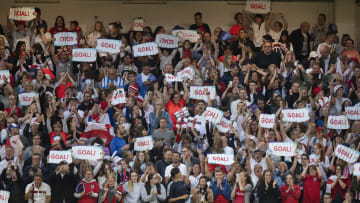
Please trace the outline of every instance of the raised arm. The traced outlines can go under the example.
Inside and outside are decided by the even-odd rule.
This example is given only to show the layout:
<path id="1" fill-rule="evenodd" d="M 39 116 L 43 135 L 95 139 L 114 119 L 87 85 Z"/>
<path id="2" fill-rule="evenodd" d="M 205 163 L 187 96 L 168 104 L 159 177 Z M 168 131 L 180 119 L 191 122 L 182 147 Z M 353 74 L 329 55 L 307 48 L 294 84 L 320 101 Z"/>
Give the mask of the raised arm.
<path id="1" fill-rule="evenodd" d="M 271 28 L 271 25 L 270 24 L 273 14 L 270 12 L 266 18 L 265 21 L 265 26 L 266 32 L 270 32 Z"/>

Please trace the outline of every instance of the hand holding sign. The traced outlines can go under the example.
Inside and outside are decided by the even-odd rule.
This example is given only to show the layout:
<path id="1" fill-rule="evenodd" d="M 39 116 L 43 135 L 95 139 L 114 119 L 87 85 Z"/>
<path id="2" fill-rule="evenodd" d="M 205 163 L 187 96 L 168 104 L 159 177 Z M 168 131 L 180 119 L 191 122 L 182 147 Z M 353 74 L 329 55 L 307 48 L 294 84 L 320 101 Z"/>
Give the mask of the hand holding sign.
<path id="1" fill-rule="evenodd" d="M 126 97 L 125 92 L 123 88 L 118 88 L 120 89 L 115 90 L 113 94 L 111 104 L 114 105 L 120 104 L 122 103 L 126 103 Z"/>
<path id="2" fill-rule="evenodd" d="M 9 17 L 8 18 L 12 20 L 23 21 L 30 21 L 36 18 L 36 15 L 35 8 L 31 7 L 19 7 L 15 8 L 10 8 L 9 15 Z"/>

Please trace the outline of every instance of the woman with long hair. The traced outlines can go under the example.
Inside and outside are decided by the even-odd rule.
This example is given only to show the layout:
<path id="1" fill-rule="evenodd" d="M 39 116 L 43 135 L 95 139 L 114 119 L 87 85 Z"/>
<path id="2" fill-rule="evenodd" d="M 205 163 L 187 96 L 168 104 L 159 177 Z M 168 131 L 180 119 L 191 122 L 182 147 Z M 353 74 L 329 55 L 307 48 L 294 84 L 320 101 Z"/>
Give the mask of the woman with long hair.
<path id="1" fill-rule="evenodd" d="M 299 186 L 294 184 L 294 176 L 290 173 L 286 175 L 286 184 L 280 187 L 281 197 L 282 203 L 298 203 L 301 196 L 301 190 Z"/>
<path id="2" fill-rule="evenodd" d="M 123 189 L 123 191 L 125 195 L 124 203 L 141 203 L 141 189 L 142 189 L 144 184 L 143 183 L 139 181 L 139 177 L 137 172 L 135 171 L 131 171 L 130 174 L 130 180 L 124 184 Z"/>
<path id="3" fill-rule="evenodd" d="M 238 177 L 236 183 L 233 188 L 231 195 L 232 199 L 233 197 L 234 199 L 233 203 L 250 203 L 250 194 L 253 186 L 252 183 L 251 178 L 246 171 L 242 171 Z"/>
<path id="4" fill-rule="evenodd" d="M 57 16 L 54 24 L 54 28 L 53 26 L 49 31 L 52 35 L 56 34 L 60 32 L 68 32 L 68 29 L 65 28 L 65 21 L 63 16 Z"/>
<path id="5" fill-rule="evenodd" d="M 137 172 L 140 176 L 145 172 L 147 163 L 148 163 L 150 158 L 147 152 L 139 151 L 141 152 L 137 152 L 135 161 L 134 162 L 133 166 L 133 170 Z"/>
<path id="6" fill-rule="evenodd" d="M 151 174 L 148 175 L 148 180 L 141 190 L 141 196 L 143 201 L 145 202 L 156 203 L 160 203 L 160 201 L 164 201 L 166 198 L 166 193 L 165 188 L 160 182 L 159 184 L 159 179 L 157 175 Z"/>
<path id="7" fill-rule="evenodd" d="M 310 161 L 313 157 L 315 159 L 319 159 L 319 164 L 320 162 L 321 166 L 324 170 L 325 174 L 322 175 L 326 175 L 327 172 L 329 167 L 330 161 L 329 162 L 329 157 L 325 155 L 325 151 L 323 145 L 319 143 L 315 143 L 313 147 L 313 154 L 310 155 Z"/>
<path id="8" fill-rule="evenodd" d="M 194 203 L 210 203 L 214 202 L 213 192 L 212 191 L 208 185 L 207 186 L 208 177 L 204 176 L 201 176 L 199 181 L 199 185 L 191 190 L 191 202 Z"/>
<path id="9" fill-rule="evenodd" d="M 113 172 L 111 168 L 111 162 L 107 161 L 103 161 L 103 163 L 101 165 L 97 178 L 97 180 L 99 184 L 99 188 L 102 189 L 103 189 L 103 185 L 106 181 L 108 177 L 109 174 Z"/>
<path id="10" fill-rule="evenodd" d="M 348 189 L 351 185 L 350 184 L 350 178 L 346 176 L 343 176 L 343 167 L 339 165 L 337 165 L 336 168 L 335 175 L 330 176 L 328 179 L 327 186 L 329 186 L 331 190 L 331 196 L 333 201 L 336 202 L 342 202 L 345 198 L 345 194 Z"/>
<path id="11" fill-rule="evenodd" d="M 269 170 L 265 170 L 262 177 L 259 181 L 257 185 L 257 193 L 259 198 L 259 202 L 273 203 L 277 203 L 279 202 L 280 192 L 276 179 L 274 182 L 272 174 L 273 173 Z"/>
<path id="12" fill-rule="evenodd" d="M 102 21 L 96 21 L 95 23 L 93 32 L 90 33 L 87 37 L 87 44 L 91 47 L 95 48 L 97 44 L 97 39 L 105 36 L 106 35 L 106 31 Z"/>
<path id="13" fill-rule="evenodd" d="M 117 187 L 116 181 L 116 177 L 114 173 L 109 173 L 107 176 L 106 182 L 104 183 L 103 188 L 100 192 L 100 198 L 101 202 L 108 203 L 120 203 L 122 199 L 122 195 L 120 190 L 119 192 L 119 187 Z"/>

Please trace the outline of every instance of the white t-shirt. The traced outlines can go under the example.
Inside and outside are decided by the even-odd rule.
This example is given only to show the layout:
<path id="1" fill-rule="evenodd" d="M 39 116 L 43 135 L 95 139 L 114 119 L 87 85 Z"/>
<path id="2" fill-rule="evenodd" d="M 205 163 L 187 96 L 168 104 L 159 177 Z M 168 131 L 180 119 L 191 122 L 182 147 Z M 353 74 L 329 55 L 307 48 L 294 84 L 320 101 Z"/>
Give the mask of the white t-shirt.
<path id="1" fill-rule="evenodd" d="M 254 22 L 251 25 L 252 31 L 253 29 L 253 34 L 254 38 L 253 40 L 255 47 L 261 47 L 263 42 L 263 37 L 266 33 L 265 23 L 262 23 L 260 26 Z"/>
<path id="2" fill-rule="evenodd" d="M 25 193 L 26 191 L 26 193 L 30 191 L 30 188 L 33 184 L 34 186 L 33 194 L 30 197 L 28 201 L 28 203 L 34 203 L 32 202 L 41 203 L 46 203 L 46 198 L 47 196 L 51 196 L 51 189 L 49 185 L 43 182 L 41 184 L 40 188 L 37 188 L 34 184 L 34 182 L 31 183 L 26 186 Z"/>
<path id="3" fill-rule="evenodd" d="M 37 43 L 39 43 L 42 47 L 45 54 L 46 55 L 50 54 L 49 53 L 48 50 L 50 43 L 50 42 L 46 45 L 44 44 L 43 39 L 41 35 L 42 34 L 36 34 L 31 37 L 31 46 L 32 46 Z M 47 32 L 45 34 L 46 39 L 49 41 L 51 40 L 51 33 Z"/>
<path id="4" fill-rule="evenodd" d="M 165 170 L 165 177 L 169 177 L 170 179 L 171 175 L 171 171 L 174 167 L 173 164 L 171 164 L 167 166 Z M 182 173 L 183 176 L 186 176 L 187 174 L 187 169 L 185 164 L 180 163 L 180 165 L 176 168 L 179 168 L 181 173 Z"/>
<path id="5" fill-rule="evenodd" d="M 12 32 L 13 44 L 13 49 L 11 50 L 15 51 L 16 49 L 16 44 L 20 41 L 24 41 L 26 45 L 26 51 L 28 52 L 30 51 L 31 43 L 30 45 L 31 34 L 32 34 L 30 29 L 28 29 L 23 32 L 19 32 L 15 31 Z"/>
<path id="6" fill-rule="evenodd" d="M 202 176 L 204 175 L 200 173 L 197 177 L 192 176 L 194 175 L 189 176 L 190 183 L 190 187 L 193 188 L 197 187 L 199 185 L 199 181 Z"/>
<path id="7" fill-rule="evenodd" d="M 281 32 L 284 30 L 282 30 L 278 32 L 276 32 L 271 29 L 268 33 L 272 38 L 274 41 L 274 42 L 278 42 L 280 40 Z"/>
<path id="8" fill-rule="evenodd" d="M 148 81 L 150 74 L 146 75 L 145 75 L 142 73 L 141 72 L 142 82 L 144 82 Z"/>
<path id="9" fill-rule="evenodd" d="M 259 163 L 252 158 L 250 160 L 250 165 L 252 172 L 253 175 L 254 171 L 254 167 L 256 164 L 260 164 L 262 167 L 263 171 L 267 170 L 268 167 L 267 166 L 266 159 L 264 158 L 263 157 Z"/>

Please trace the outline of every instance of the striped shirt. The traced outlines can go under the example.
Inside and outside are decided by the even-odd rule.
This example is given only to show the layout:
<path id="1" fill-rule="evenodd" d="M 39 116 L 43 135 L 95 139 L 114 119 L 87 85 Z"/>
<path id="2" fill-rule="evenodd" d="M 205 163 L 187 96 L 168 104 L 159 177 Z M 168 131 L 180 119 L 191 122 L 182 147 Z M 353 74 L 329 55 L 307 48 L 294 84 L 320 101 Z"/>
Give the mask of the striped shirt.
<path id="1" fill-rule="evenodd" d="M 101 82 L 101 86 L 100 88 L 104 89 L 109 88 L 111 82 L 112 83 L 113 83 L 115 87 L 120 88 L 124 88 L 126 84 L 124 80 L 120 77 L 117 77 L 113 80 L 112 80 L 108 77 L 104 77 Z"/>

